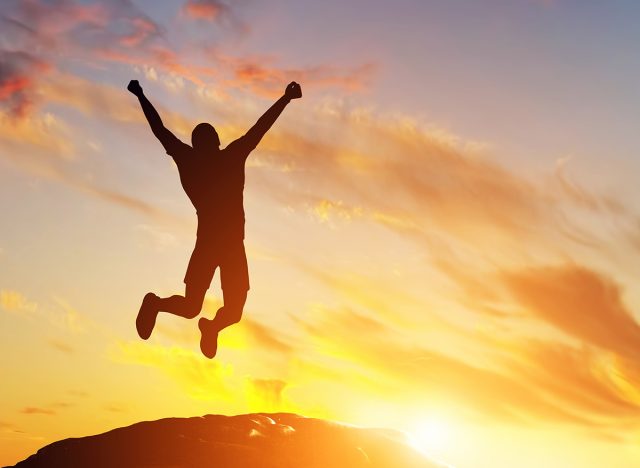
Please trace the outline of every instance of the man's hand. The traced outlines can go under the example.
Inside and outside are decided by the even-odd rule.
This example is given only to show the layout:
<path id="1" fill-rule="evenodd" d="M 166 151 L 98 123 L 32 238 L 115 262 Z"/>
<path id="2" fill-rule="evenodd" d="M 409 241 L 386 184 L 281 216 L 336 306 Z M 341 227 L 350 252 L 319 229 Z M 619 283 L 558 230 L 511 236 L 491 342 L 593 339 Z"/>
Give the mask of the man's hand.
<path id="1" fill-rule="evenodd" d="M 292 82 L 286 87 L 285 92 L 285 96 L 289 99 L 294 99 L 301 98 L 302 94 L 300 85 L 296 82 Z"/>
<path id="2" fill-rule="evenodd" d="M 143 92 L 142 88 L 139 83 L 138 80 L 131 80 L 128 85 L 127 88 L 130 92 L 136 96 L 140 96 Z"/>

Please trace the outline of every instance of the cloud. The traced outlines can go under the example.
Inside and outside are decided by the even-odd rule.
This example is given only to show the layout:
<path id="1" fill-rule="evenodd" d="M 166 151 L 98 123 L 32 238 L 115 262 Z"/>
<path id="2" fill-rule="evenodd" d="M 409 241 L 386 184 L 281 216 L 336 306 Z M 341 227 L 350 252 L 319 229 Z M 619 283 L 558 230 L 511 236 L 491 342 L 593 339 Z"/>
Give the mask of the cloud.
<path id="1" fill-rule="evenodd" d="M 252 411 L 277 411 L 281 410 L 283 401 L 283 392 L 288 385 L 285 381 L 277 379 L 268 379 L 248 378 L 247 381 L 248 386 L 247 393 L 249 400 L 249 404 Z"/>
<path id="2" fill-rule="evenodd" d="M 29 300 L 21 293 L 17 291 L 4 289 L 0 291 L 0 304 L 6 311 L 21 314 L 29 315 L 35 313 L 37 309 L 37 304 Z"/>
<path id="3" fill-rule="evenodd" d="M 33 97 L 31 92 L 38 75 L 46 72 L 49 68 L 49 64 L 38 58 L 26 52 L 18 51 L 0 50 L 0 105 L 13 118 L 21 118 L 27 115 L 33 104 Z"/>
<path id="4" fill-rule="evenodd" d="M 182 10 L 187 16 L 193 19 L 204 20 L 216 20 L 229 13 L 229 6 L 218 0 L 187 0 L 187 2 L 183 5 Z"/>
<path id="5" fill-rule="evenodd" d="M 619 285 L 605 275 L 575 264 L 566 264 L 557 266 L 535 267 L 503 272 L 501 276 L 503 284 L 518 302 L 536 317 L 555 327 L 570 336 L 588 344 L 613 352 L 634 360 L 640 359 L 640 326 L 624 303 Z"/>
<path id="6" fill-rule="evenodd" d="M 66 58 L 71 58 L 89 63 L 96 60 L 95 52 L 106 43 L 126 50 L 151 43 L 162 37 L 162 30 L 156 23 L 143 13 L 129 0 L 120 0 L 88 4 L 71 0 L 28 0 L 24 1 L 8 0 L 3 3 L 3 14 L 0 18 L 5 32 L 3 39 L 4 49 L 0 50 L 0 103 L 12 118 L 26 117 L 34 108 L 36 103 L 34 96 L 35 86 L 42 81 L 47 72 L 61 69 Z"/>
<path id="7" fill-rule="evenodd" d="M 348 91 L 358 90 L 367 86 L 376 66 L 368 62 L 350 69 L 334 65 L 318 64 L 302 67 L 280 67 L 274 64 L 272 58 L 264 56 L 235 57 L 208 46 L 204 51 L 197 39 L 177 47 L 167 38 L 163 27 L 128 0 L 87 4 L 73 0 L 56 0 L 51 2 L 40 0 L 21 2 L 9 0 L 5 6 L 6 13 L 2 18 L 7 28 L 7 35 L 14 50 L 22 57 L 18 68 L 18 56 L 12 56 L 11 64 L 0 70 L 0 78 L 8 75 L 2 88 L 8 93 L 16 88 L 16 96 L 12 101 L 13 113 L 26 113 L 31 101 L 27 88 L 31 88 L 37 71 L 44 65 L 63 72 L 66 59 L 100 67 L 109 62 L 123 63 L 146 68 L 183 78 L 199 86 L 216 82 L 217 86 L 231 89 L 239 87 L 247 88 L 261 95 L 272 97 L 283 90 L 290 80 L 302 80 L 308 87 L 325 88 L 341 88 Z M 237 30 L 248 31 L 247 26 L 240 22 L 228 4 L 214 0 L 188 0 L 181 11 L 189 18 L 210 21 L 222 21 Z M 202 54 L 209 62 L 214 61 L 215 65 L 202 65 Z M 27 51 L 38 51 L 38 56 L 30 56 Z"/>
<path id="8" fill-rule="evenodd" d="M 268 173 L 269 179 L 260 179 L 270 193 L 295 207 L 318 207 L 322 215 L 322 200 L 339 200 L 339 206 L 331 205 L 352 218 L 367 218 L 395 230 L 404 237 L 412 230 L 418 239 L 424 232 L 440 232 L 457 241 L 481 248 L 495 245 L 496 240 L 513 245 L 517 236 L 540 241 L 539 233 L 531 231 L 531 226 L 554 222 L 556 216 L 552 198 L 533 182 L 507 170 L 498 164 L 468 148 L 474 145 L 437 130 L 431 130 L 411 119 L 380 115 L 338 104 L 334 107 L 326 106 L 296 116 L 296 132 L 286 128 L 275 128 L 261 144 L 260 157 L 270 167 L 289 167 L 290 171 L 279 174 Z M 396 223 L 384 222 L 394 219 Z"/>
<path id="9" fill-rule="evenodd" d="M 49 405 L 52 408 L 66 409 L 75 406 L 71 403 L 62 401 L 57 401 L 59 402 L 54 402 Z"/>
<path id="10" fill-rule="evenodd" d="M 611 356 L 589 347 L 576 348 L 555 342 L 536 340 L 527 340 L 511 346 L 509 356 L 505 358 L 505 362 L 510 362 L 508 366 L 518 378 L 526 382 L 543 394 L 554 400 L 560 406 L 572 409 L 575 413 L 594 417 L 594 426 L 601 424 L 605 427 L 610 426 L 623 425 L 625 420 L 629 422 L 636 422 L 640 411 L 640 398 L 631 398 L 625 394 L 624 388 L 617 382 L 612 364 Z M 618 374 L 629 378 L 634 374 L 629 370 L 617 365 Z"/>
<path id="11" fill-rule="evenodd" d="M 325 223 L 329 222 L 335 219 L 339 219 L 348 221 L 354 218 L 362 216 L 362 209 L 359 207 L 347 207 L 341 200 L 335 201 L 324 199 L 319 199 L 311 208 L 311 212 L 315 215 L 320 222 Z"/>
<path id="12" fill-rule="evenodd" d="M 130 411 L 130 409 L 125 404 L 113 403 L 111 404 L 107 404 L 102 407 L 107 411 L 114 413 L 126 413 Z"/>
<path id="13" fill-rule="evenodd" d="M 166 231 L 159 227 L 154 225 L 144 224 L 139 224 L 134 227 L 134 230 L 144 236 L 144 245 L 151 245 L 156 251 L 160 252 L 165 251 L 169 248 L 177 245 L 177 238 L 173 233 Z"/>
<path id="14" fill-rule="evenodd" d="M 131 31 L 127 34 L 122 36 L 119 41 L 120 44 L 127 47 L 134 47 L 138 46 L 143 42 L 158 35 L 159 33 L 159 28 L 156 23 L 145 17 L 132 17 L 129 22 L 131 26 Z"/>
<path id="15" fill-rule="evenodd" d="M 60 329 L 61 329 L 72 334 L 79 334 L 87 332 L 93 325 L 93 322 L 89 319 L 87 315 L 79 311 L 65 300 L 56 296 L 54 299 L 55 306 L 46 311 L 49 322 Z"/>
<path id="16" fill-rule="evenodd" d="M 52 348 L 64 353 L 69 354 L 74 354 L 75 352 L 75 348 L 68 344 L 67 342 L 59 340 L 53 339 L 49 339 L 48 343 Z"/>
<path id="17" fill-rule="evenodd" d="M 563 158 L 557 161 L 554 175 L 555 179 L 565 196 L 577 206 L 595 212 L 602 212 L 614 214 L 624 214 L 626 210 L 620 202 L 613 197 L 593 192 L 573 181 L 568 178 L 566 174 L 566 166 L 571 158 Z"/>
<path id="18" fill-rule="evenodd" d="M 131 364 L 141 365 L 157 369 L 178 382 L 191 397 L 204 400 L 229 400 L 233 398 L 233 393 L 225 381 L 233 374 L 233 366 L 221 364 L 218 360 L 206 360 L 200 355 L 177 346 L 165 347 L 146 343 L 118 341 L 109 354 L 114 361 Z"/>
<path id="19" fill-rule="evenodd" d="M 272 329 L 254 320 L 245 317 L 242 321 L 242 328 L 246 330 L 249 339 L 254 342 L 255 346 L 260 349 L 266 349 L 277 353 L 290 354 L 293 350 L 293 346 L 282 340 L 279 334 L 278 334 Z"/>
<path id="20" fill-rule="evenodd" d="M 15 24 L 19 24 L 32 33 L 42 37 L 52 38 L 53 43 L 43 44 L 48 47 L 56 47 L 59 41 L 63 40 L 65 34 L 80 30 L 85 32 L 103 27 L 108 23 L 110 15 L 109 6 L 103 3 L 86 4 L 72 0 L 28 0 L 24 1 L 8 0 L 6 3 L 5 16 Z M 117 4 L 119 8 L 131 2 L 124 0 L 117 0 L 112 7 Z"/>
<path id="21" fill-rule="evenodd" d="M 38 0 L 16 1 L 8 0 L 4 17 L 16 27 L 30 32 L 28 36 L 14 39 L 21 39 L 23 44 L 35 40 L 43 46 L 38 49 L 46 53 L 78 54 L 88 58 L 96 46 L 103 43 L 115 43 L 127 48 L 141 45 L 151 39 L 158 39 L 162 37 L 162 28 L 143 12 L 130 0 L 116 0 L 109 2 L 86 3 L 74 0 L 54 0 L 50 1 Z"/>
<path id="22" fill-rule="evenodd" d="M 270 98 L 278 97 L 284 92 L 284 88 L 290 81 L 296 81 L 302 84 L 304 90 L 335 88 L 350 92 L 360 91 L 367 88 L 371 83 L 377 71 L 377 65 L 372 62 L 363 63 L 356 66 L 347 68 L 329 64 L 320 64 L 303 67 L 289 67 L 276 65 L 274 57 L 264 56 L 234 56 L 223 53 L 217 49 L 209 48 L 206 54 L 212 59 L 216 61 L 229 76 L 221 81 L 228 87 L 248 89 L 256 94 Z"/>
<path id="23" fill-rule="evenodd" d="M 589 430 L 593 435 L 607 437 L 625 427 L 637 427 L 640 399 L 637 394 L 629 396 L 612 375 L 609 360 L 601 353 L 546 341 L 525 339 L 500 340 L 492 336 L 486 338 L 486 352 L 492 355 L 491 364 L 470 364 L 468 353 L 454 357 L 432 349 L 414 337 L 393 333 L 382 323 L 352 311 L 335 309 L 300 321 L 309 336 L 309 341 L 318 352 L 310 357 L 313 364 L 330 362 L 330 368 L 335 371 L 352 362 L 349 372 L 328 377 L 354 389 L 368 376 L 365 392 L 370 395 L 380 394 L 381 399 L 390 392 L 401 392 L 404 401 L 425 407 L 449 408 L 472 419 L 481 418 L 515 425 L 568 424 Z M 635 373 L 619 365 L 617 369 L 631 381 L 640 374 L 637 367 Z M 473 355 L 473 361 L 483 362 L 483 352 Z M 482 342 L 483 336 L 477 336 L 477 341 Z M 471 391 L 468 382 L 473 382 Z"/>
<path id="24" fill-rule="evenodd" d="M 17 434 L 25 434 L 25 431 L 23 430 L 17 425 L 13 423 L 5 421 L 0 421 L 0 429 L 2 433 Z"/>
<path id="25" fill-rule="evenodd" d="M 27 406 L 29 407 L 25 407 L 20 411 L 22 414 L 31 415 L 54 415 L 58 414 L 54 410 L 46 408 Z"/>
<path id="26" fill-rule="evenodd" d="M 49 113 L 27 116 L 17 120 L 11 115 L 6 112 L 0 112 L 0 148 L 2 156 L 11 160 L 14 164 L 32 171 L 37 175 L 50 177 L 64 162 L 73 159 L 75 152 L 75 147 L 72 141 L 68 137 L 68 129 L 64 122 Z"/>
<path id="27" fill-rule="evenodd" d="M 505 422 L 521 424 L 525 422 L 520 413 L 524 412 L 563 421 L 575 421 L 573 416 L 538 397 L 534 391 L 527 388 L 526 384 L 494 370 L 477 367 L 460 360 L 412 343 L 395 333 L 390 333 L 388 328 L 382 323 L 348 310 L 340 311 L 333 310 L 329 313 L 325 312 L 326 319 L 306 323 L 305 327 L 316 342 L 316 347 L 343 361 L 352 362 L 353 366 L 350 378 L 354 378 L 353 372 L 359 373 L 358 380 L 368 377 L 367 393 L 384 395 L 390 392 L 402 392 L 405 401 L 423 405 L 456 405 L 478 416 L 487 417 Z M 473 391 L 468 391 L 468 382 L 473 382 Z M 363 331 L 354 335 L 353 330 Z"/>
<path id="28" fill-rule="evenodd" d="M 72 403 L 61 401 L 56 401 L 58 402 L 53 402 L 48 405 L 44 407 L 36 406 L 28 406 L 21 409 L 20 412 L 21 414 L 30 415 L 45 415 L 52 416 L 58 414 L 57 410 L 62 409 L 67 409 L 74 406 Z"/>
<path id="29" fill-rule="evenodd" d="M 93 180 L 85 178 L 88 161 L 77 157 L 76 141 L 68 124 L 49 112 L 42 116 L 32 115 L 16 121 L 6 114 L 0 114 L 0 154 L 28 173 L 38 177 L 57 182 L 84 193 L 102 200 L 149 216 L 171 222 L 176 226 L 183 227 L 186 223 L 182 217 L 172 214 L 153 204 L 113 189 L 96 184 Z M 99 85 L 71 75 L 53 73 L 49 80 L 38 87 L 38 96 L 50 103 L 55 103 L 78 111 L 92 117 L 111 119 L 120 122 L 142 124 L 146 125 L 142 113 L 124 90 L 119 90 L 111 86 Z M 176 129 L 192 128 L 191 124 L 177 114 L 170 112 L 164 112 L 167 122 Z"/>

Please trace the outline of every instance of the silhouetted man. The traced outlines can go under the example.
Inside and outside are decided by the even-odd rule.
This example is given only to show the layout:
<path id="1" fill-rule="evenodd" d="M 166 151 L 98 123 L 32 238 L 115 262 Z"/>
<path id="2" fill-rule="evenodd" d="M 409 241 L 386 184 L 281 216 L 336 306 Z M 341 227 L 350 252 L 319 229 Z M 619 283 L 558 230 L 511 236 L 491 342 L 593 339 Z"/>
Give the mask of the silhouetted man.
<path id="1" fill-rule="evenodd" d="M 284 95 L 275 102 L 246 134 L 221 150 L 219 136 L 213 126 L 207 123 L 200 123 L 193 130 L 191 140 L 192 146 L 183 143 L 165 127 L 158 113 L 146 97 L 137 80 L 132 80 L 126 88 L 137 97 L 153 133 L 160 141 L 177 165 L 182 186 L 196 209 L 198 221 L 197 237 L 184 280 L 186 287 L 185 296 L 175 295 L 163 299 L 150 292 L 144 298 L 136 320 L 138 335 L 146 341 L 152 333 L 158 312 L 166 312 L 191 319 L 199 315 L 206 292 L 210 285 L 216 268 L 220 267 L 221 282 L 224 304 L 217 312 L 213 321 L 201 317 L 198 324 L 201 332 L 200 348 L 205 356 L 212 358 L 216 355 L 218 332 L 228 326 L 238 322 L 241 318 L 249 287 L 248 269 L 244 245 L 244 222 L 243 193 L 245 177 L 244 168 L 246 159 L 291 100 L 302 97 L 300 85 L 293 81 L 286 87 Z"/>

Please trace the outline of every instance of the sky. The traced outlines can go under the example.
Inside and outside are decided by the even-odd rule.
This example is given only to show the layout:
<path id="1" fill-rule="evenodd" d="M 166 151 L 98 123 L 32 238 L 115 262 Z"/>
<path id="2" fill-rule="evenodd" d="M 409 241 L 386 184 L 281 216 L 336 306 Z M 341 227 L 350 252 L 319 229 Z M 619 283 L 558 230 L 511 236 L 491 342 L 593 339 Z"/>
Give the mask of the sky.
<path id="1" fill-rule="evenodd" d="M 640 173 L 636 122 L 640 105 L 639 4 L 632 1 L 558 0 L 240 1 L 204 0 L 151 1 L 7 0 L 0 5 L 0 269 L 0 465 L 13 464 L 54 440 L 93 434 L 136 422 L 167 417 L 285 411 L 361 425 L 399 429 L 429 457 L 460 467 L 631 467 L 640 464 L 640 204 L 636 174 Z M 135 98 L 125 90 L 129 79 L 138 79 L 168 127 L 186 143 L 196 123 L 211 122 L 219 131 L 223 146 L 245 133 L 293 79 L 302 85 L 303 98 L 292 102 L 248 160 L 245 191 L 246 239 L 251 287 L 242 322 L 222 332 L 218 354 L 211 362 L 199 354 L 197 322 L 162 314 L 149 341 L 139 340 L 133 323 L 142 298 L 149 290 L 165 296 L 182 292 L 184 272 L 195 240 L 196 214 L 180 186 L 175 166 L 151 133 Z M 203 315 L 211 318 L 222 302 L 217 274 L 205 300 Z"/>

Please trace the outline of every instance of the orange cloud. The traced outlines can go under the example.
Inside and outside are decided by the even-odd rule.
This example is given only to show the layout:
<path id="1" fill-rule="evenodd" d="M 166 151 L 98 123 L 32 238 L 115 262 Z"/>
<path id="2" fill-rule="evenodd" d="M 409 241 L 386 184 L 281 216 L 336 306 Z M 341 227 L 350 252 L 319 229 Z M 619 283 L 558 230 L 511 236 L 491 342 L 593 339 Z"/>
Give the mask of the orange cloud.
<path id="1" fill-rule="evenodd" d="M 318 196 L 330 190 L 334 199 L 340 200 L 340 211 L 379 221 L 398 219 L 399 223 L 385 225 L 406 235 L 408 226 L 419 236 L 423 232 L 440 231 L 458 240 L 476 246 L 495 244 L 496 239 L 513 244 L 514 235 L 541 241 L 531 230 L 530 226 L 553 222 L 556 216 L 552 199 L 540 186 L 467 149 L 468 145 L 442 136 L 441 132 L 420 128 L 417 123 L 375 115 L 359 110 L 321 108 L 296 121 L 299 130 L 277 129 L 266 137 L 259 156 L 271 165 L 288 167 L 291 171 L 280 175 L 290 181 L 285 191 L 276 180 L 267 187 L 277 197 L 282 190 L 282 200 L 298 206 L 321 203 Z M 275 175 L 270 172 L 269 177 L 274 180 Z"/>
<path id="2" fill-rule="evenodd" d="M 354 378 L 354 373 L 359 373 L 358 382 L 368 375 L 379 376 L 370 380 L 367 388 L 368 394 L 401 392 L 406 403 L 414 401 L 422 406 L 434 405 L 443 408 L 452 407 L 471 418 L 479 417 L 510 424 L 532 425 L 564 423 L 583 427 L 600 437 L 608 437 L 629 426 L 638 427 L 637 420 L 640 409 L 640 398 L 632 399 L 626 395 L 623 387 L 615 382 L 605 356 L 594 351 L 590 352 L 557 343 L 521 339 L 503 343 L 491 338 L 486 343 L 494 357 L 492 365 L 471 365 L 467 359 L 471 356 L 452 357 L 433 350 L 429 346 L 392 332 L 385 324 L 351 311 L 334 309 L 310 320 L 300 321 L 319 353 L 311 358 L 316 364 L 332 355 L 334 372 L 349 362 L 354 363 L 348 378 Z M 626 377 L 632 379 L 639 374 L 619 367 Z M 345 376 L 336 375 L 333 379 L 344 380 Z M 500 349 L 504 354 L 494 355 Z"/>
<path id="3" fill-rule="evenodd" d="M 626 395 L 623 388 L 617 383 L 613 373 L 610 356 L 588 347 L 575 348 L 557 343 L 528 340 L 510 348 L 510 359 L 514 359 L 509 367 L 518 378 L 527 382 L 547 397 L 554 400 L 557 404 L 578 414 L 594 417 L 593 425 L 616 426 L 620 427 L 626 423 L 637 422 L 640 414 L 640 400 L 633 400 Z M 633 375 L 629 369 L 618 368 L 619 372 L 628 377 Z"/>
<path id="4" fill-rule="evenodd" d="M 19 118 L 24 117 L 33 106 L 33 100 L 32 89 L 39 76 L 44 73 L 50 68 L 49 64 L 27 52 L 0 50 L 0 106 L 7 110 L 12 117 Z"/>
<path id="5" fill-rule="evenodd" d="M 504 284 L 518 302 L 532 314 L 574 338 L 584 342 L 635 360 L 640 359 L 640 326 L 623 302 L 620 287 L 609 278 L 604 275 L 575 264 L 567 264 L 558 266 L 536 267 L 504 272 L 501 276 Z"/>
<path id="6" fill-rule="evenodd" d="M 288 354 L 293 351 L 293 347 L 282 340 L 274 330 L 250 318 L 244 318 L 242 322 L 242 326 L 246 331 L 250 340 L 254 342 L 255 346 L 261 349 L 268 349 L 274 352 Z"/>
<path id="7" fill-rule="evenodd" d="M 215 60 L 232 76 L 222 81 L 229 87 L 247 88 L 257 94 L 270 98 L 276 97 L 282 94 L 287 83 L 294 81 L 300 82 L 306 89 L 321 88 L 337 88 L 351 92 L 362 90 L 370 84 L 378 67 L 373 63 L 364 63 L 352 68 L 343 68 L 333 65 L 323 64 L 305 67 L 281 67 L 273 64 L 273 58 L 264 56 L 236 57 L 225 54 L 209 48 L 208 55 Z"/>
<path id="8" fill-rule="evenodd" d="M 626 211 L 623 205 L 613 197 L 593 192 L 573 181 L 568 178 L 566 174 L 566 166 L 568 162 L 569 158 L 565 158 L 558 161 L 556 165 L 555 178 L 565 196 L 575 204 L 575 206 L 598 212 L 608 212 L 614 214 L 625 214 Z"/>
<path id="9" fill-rule="evenodd" d="M 218 0 L 187 0 L 183 7 L 182 11 L 188 16 L 194 19 L 207 20 L 214 20 L 227 13 L 228 13 L 229 7 Z"/>
<path id="10" fill-rule="evenodd" d="M 58 67 L 58 62 L 69 56 L 95 62 L 94 51 L 104 44 L 119 44 L 127 48 L 141 45 L 161 36 L 160 27 L 128 1 L 86 4 L 72 0 L 64 0 L 52 2 L 40 0 L 17 1 L 7 0 L 3 5 L 3 15 L 1 19 L 6 37 L 6 49 L 0 51 L 0 102 L 13 116 L 22 117 L 33 107 L 33 88 L 45 72 Z"/>
<path id="11" fill-rule="evenodd" d="M 130 19 L 130 24 L 132 29 L 130 33 L 121 37 L 119 41 L 120 44 L 127 47 L 133 47 L 138 46 L 145 41 L 156 36 L 159 32 L 159 28 L 156 23 L 145 17 L 138 16 Z"/>
<path id="12" fill-rule="evenodd" d="M 366 390 L 383 395 L 389 392 L 402 392 L 406 402 L 415 401 L 421 404 L 448 405 L 453 404 L 477 416 L 488 417 L 511 423 L 524 423 L 521 412 L 564 421 L 577 419 L 560 408 L 546 402 L 525 384 L 493 370 L 478 367 L 410 342 L 404 344 L 400 336 L 389 332 L 389 328 L 381 323 L 350 311 L 339 311 L 333 310 L 326 320 L 305 324 L 307 331 L 320 343 L 330 346 L 333 355 L 352 362 L 363 376 L 373 372 Z M 468 382 L 473 382 L 473 391 L 469 391 Z M 353 330 L 367 330 L 354 335 Z M 362 322 L 368 328 L 362 329 Z"/>
<path id="13" fill-rule="evenodd" d="M 46 408 L 28 406 L 28 407 L 23 408 L 20 412 L 23 414 L 30 415 L 55 415 L 56 413 L 54 410 Z"/>
<path id="14" fill-rule="evenodd" d="M 76 158 L 77 149 L 73 134 L 66 123 L 52 114 L 47 113 L 42 116 L 32 115 L 16 121 L 6 114 L 0 114 L 0 148 L 3 156 L 8 158 L 16 165 L 27 172 L 42 178 L 55 181 L 105 201 L 158 218 L 167 220 L 178 226 L 185 226 L 185 220 L 150 203 L 130 195 L 97 184 L 78 175 L 77 168 L 85 162 Z M 144 117 L 137 106 L 125 90 L 103 85 L 98 85 L 71 75 L 53 73 L 48 81 L 38 86 L 38 97 L 46 102 L 59 104 L 76 110 L 92 117 L 105 118 L 120 122 L 132 122 L 145 125 Z M 169 112 L 163 112 L 169 125 L 176 130 L 192 129 L 192 123 L 187 121 L 177 114 Z"/>

